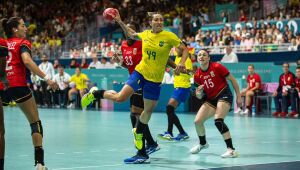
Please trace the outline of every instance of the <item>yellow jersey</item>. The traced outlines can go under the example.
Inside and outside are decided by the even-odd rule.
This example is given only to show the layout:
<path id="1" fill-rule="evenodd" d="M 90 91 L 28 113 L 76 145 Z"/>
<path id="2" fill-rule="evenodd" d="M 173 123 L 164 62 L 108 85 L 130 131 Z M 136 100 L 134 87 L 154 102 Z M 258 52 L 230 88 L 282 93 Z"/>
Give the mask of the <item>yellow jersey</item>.
<path id="1" fill-rule="evenodd" d="M 191 87 L 190 79 L 192 76 L 188 74 L 184 74 L 180 73 L 179 75 L 174 75 L 174 88 L 187 88 Z M 192 62 L 190 58 L 188 57 L 185 63 L 185 65 L 186 69 L 191 70 L 193 69 Z M 178 64 L 180 62 L 181 58 L 176 55 L 175 62 L 175 64 Z"/>
<path id="2" fill-rule="evenodd" d="M 80 90 L 86 89 L 87 87 L 86 81 L 83 81 L 87 79 L 88 79 L 87 75 L 83 73 L 81 73 L 78 77 L 76 74 L 72 76 L 70 80 L 71 82 L 75 82 L 76 86 L 77 89 Z"/>
<path id="3" fill-rule="evenodd" d="M 164 30 L 159 33 L 154 33 L 153 34 L 151 30 L 146 30 L 138 34 L 138 36 L 142 41 L 142 59 L 140 63 L 136 66 L 135 70 L 141 74 L 142 74 L 145 79 L 153 82 L 160 83 L 162 82 L 166 66 L 169 56 L 170 51 L 174 46 L 177 47 L 180 45 L 181 41 L 174 33 L 167 31 Z"/>

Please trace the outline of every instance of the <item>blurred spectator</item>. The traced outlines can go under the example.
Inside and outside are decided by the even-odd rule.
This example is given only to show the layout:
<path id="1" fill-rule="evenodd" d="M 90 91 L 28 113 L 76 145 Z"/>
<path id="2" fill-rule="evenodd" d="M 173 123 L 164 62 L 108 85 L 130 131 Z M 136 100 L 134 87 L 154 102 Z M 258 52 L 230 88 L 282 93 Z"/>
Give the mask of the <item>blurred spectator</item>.
<path id="1" fill-rule="evenodd" d="M 116 63 L 110 58 L 109 62 L 107 62 L 105 67 L 108 69 L 114 69 L 119 65 Z"/>
<path id="2" fill-rule="evenodd" d="M 92 62 L 90 63 L 88 67 L 89 69 L 93 68 L 98 69 L 102 68 L 102 65 L 100 61 L 99 63 L 97 56 L 93 56 L 92 58 Z"/>
<path id="3" fill-rule="evenodd" d="M 85 69 L 87 69 L 89 66 L 87 62 L 86 63 L 86 58 L 82 58 L 81 61 L 80 68 Z"/>
<path id="4" fill-rule="evenodd" d="M 291 43 L 289 47 L 288 48 L 289 51 L 297 51 L 298 50 L 298 46 L 299 46 L 297 43 L 295 38 L 294 37 L 291 41 Z"/>
<path id="5" fill-rule="evenodd" d="M 244 10 L 240 10 L 240 14 L 239 21 L 242 22 L 247 22 L 247 18 L 245 14 Z"/>
<path id="6" fill-rule="evenodd" d="M 55 59 L 54 62 L 53 66 L 55 70 L 60 66 L 59 59 Z"/>
<path id="7" fill-rule="evenodd" d="M 68 91 L 69 103 L 70 103 L 67 108 L 71 108 L 71 109 L 75 108 L 75 101 L 77 100 L 77 96 L 79 92 L 80 98 L 87 92 L 88 84 L 89 80 L 90 81 L 87 75 L 83 73 L 81 73 L 81 70 L 78 66 L 75 70 L 75 74 L 71 76 L 70 81 L 71 83 L 72 81 L 74 85 L 72 87 L 70 82 L 70 86 L 72 88 Z"/>
<path id="8" fill-rule="evenodd" d="M 260 74 L 255 73 L 254 66 L 255 65 L 251 64 L 248 67 L 248 71 L 249 75 L 247 77 L 247 88 L 242 90 L 241 95 L 245 97 L 246 97 L 246 102 L 245 100 L 246 107 L 244 111 L 243 111 L 239 108 L 237 112 L 238 113 L 247 115 L 251 113 L 252 112 L 253 96 L 260 91 L 262 83 L 261 78 L 259 75 Z"/>
<path id="9" fill-rule="evenodd" d="M 222 22 L 223 23 L 225 24 L 226 23 L 229 21 L 227 12 L 223 11 L 221 14 Z"/>
<path id="10" fill-rule="evenodd" d="M 171 74 L 170 73 L 170 68 L 167 67 L 165 71 L 163 79 L 162 84 L 172 84 L 173 83 Z"/>
<path id="11" fill-rule="evenodd" d="M 55 71 L 54 72 L 54 68 L 52 64 L 53 63 L 48 62 L 48 57 L 45 53 L 42 57 L 42 62 L 39 66 L 40 70 L 44 72 L 44 73 L 49 79 L 53 79 Z M 51 100 L 51 89 L 48 85 L 46 81 L 42 80 L 41 81 L 42 93 L 44 101 L 42 101 L 42 105 L 44 105 L 46 107 L 50 107 L 52 103 Z"/>
<path id="12" fill-rule="evenodd" d="M 101 60 L 100 65 L 99 69 L 106 69 L 107 67 L 107 58 L 105 57 L 101 57 L 101 58 L 100 62 Z"/>
<path id="13" fill-rule="evenodd" d="M 290 101 L 291 105 L 292 113 L 295 113 L 296 111 L 296 100 L 295 91 L 293 90 L 295 86 L 295 75 L 291 72 L 289 70 L 289 65 L 288 63 L 284 63 L 283 66 L 283 74 L 280 75 L 279 80 L 279 85 L 277 89 L 274 93 L 273 95 L 276 109 L 276 112 L 273 113 L 273 116 L 277 116 L 286 117 L 288 113 L 288 101 Z M 281 103 L 280 101 L 281 98 Z"/>
<path id="14" fill-rule="evenodd" d="M 230 46 L 226 46 L 225 50 L 225 54 L 221 60 L 222 63 L 238 63 L 238 58 L 236 54 L 235 54 Z"/>
<path id="15" fill-rule="evenodd" d="M 36 100 L 38 106 L 44 105 L 43 104 L 43 97 L 41 83 L 41 78 L 33 73 L 32 71 L 30 76 L 33 87 L 32 90 L 33 88 L 33 93 L 34 97 Z"/>
<path id="16" fill-rule="evenodd" d="M 72 59 L 71 60 L 69 67 L 70 68 L 75 68 L 79 67 L 79 64 L 78 64 L 76 59 L 74 58 Z"/>
<path id="17" fill-rule="evenodd" d="M 57 83 L 59 87 L 59 89 L 53 92 L 55 93 L 53 95 L 55 107 L 59 108 L 64 107 L 67 105 L 67 96 L 69 87 L 70 75 L 68 73 L 64 72 L 64 70 L 63 66 L 59 66 L 58 69 L 58 73 L 54 76 L 53 81 Z"/>

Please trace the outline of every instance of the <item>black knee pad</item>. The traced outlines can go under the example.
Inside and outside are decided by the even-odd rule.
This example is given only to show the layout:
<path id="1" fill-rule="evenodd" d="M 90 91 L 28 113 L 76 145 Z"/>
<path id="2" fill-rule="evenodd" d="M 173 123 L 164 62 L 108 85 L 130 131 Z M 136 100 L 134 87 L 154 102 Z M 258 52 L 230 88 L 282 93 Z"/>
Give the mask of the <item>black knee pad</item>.
<path id="1" fill-rule="evenodd" d="M 170 114 L 174 114 L 175 110 L 175 108 L 173 106 L 169 105 L 167 105 L 166 110 L 167 114 L 169 115 Z"/>
<path id="2" fill-rule="evenodd" d="M 34 133 L 38 133 L 42 135 L 43 137 L 43 130 L 42 125 L 40 120 L 36 122 L 30 124 L 31 128 L 31 132 L 32 130 L 31 135 L 33 135 Z"/>
<path id="3" fill-rule="evenodd" d="M 224 119 L 220 118 L 216 119 L 215 120 L 215 125 L 221 134 L 223 134 L 229 131 L 228 127 L 227 126 L 224 122 Z"/>

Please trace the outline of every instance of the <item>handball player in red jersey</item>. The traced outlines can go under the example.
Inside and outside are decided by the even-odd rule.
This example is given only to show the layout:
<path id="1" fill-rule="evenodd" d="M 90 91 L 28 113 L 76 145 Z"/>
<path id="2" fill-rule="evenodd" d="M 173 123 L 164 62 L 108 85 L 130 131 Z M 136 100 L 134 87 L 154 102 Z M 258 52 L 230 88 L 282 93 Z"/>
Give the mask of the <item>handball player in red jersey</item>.
<path id="1" fill-rule="evenodd" d="M 8 56 L 6 58 L 6 78 L 8 82 L 8 86 L 7 92 L 10 97 L 16 102 L 25 115 L 29 123 L 30 123 L 32 139 L 34 147 L 35 161 L 35 165 L 37 170 L 45 170 L 47 169 L 44 164 L 44 151 L 42 146 L 43 130 L 36 103 L 31 91 L 27 85 L 26 78 L 26 74 L 29 74 L 29 70 L 40 77 L 46 81 L 49 86 L 55 90 L 57 88 L 57 84 L 44 74 L 33 61 L 31 55 L 31 43 L 25 39 L 26 35 L 27 29 L 24 22 L 22 18 L 18 17 L 12 17 L 8 19 L 3 19 L 2 26 L 7 37 L 8 52 Z"/>
<path id="2" fill-rule="evenodd" d="M 227 146 L 227 151 L 221 155 L 222 158 L 237 157 L 238 155 L 233 146 L 231 136 L 229 130 L 227 126 L 224 122 L 224 119 L 231 108 L 233 97 L 227 81 L 228 79 L 231 83 L 236 93 L 237 99 L 236 101 L 238 106 L 241 106 L 242 102 L 241 96 L 238 85 L 236 80 L 223 65 L 214 62 L 210 62 L 210 56 L 206 50 L 200 50 L 197 56 L 197 60 L 201 66 L 197 70 L 194 76 L 194 81 L 197 86 L 196 95 L 199 99 L 205 97 L 205 102 L 200 108 L 195 118 L 195 125 L 196 129 L 200 142 L 199 144 L 193 147 L 189 152 L 193 154 L 199 153 L 202 149 L 207 149 L 209 145 L 206 141 L 204 124 L 207 119 L 214 116 L 215 125 L 219 131 L 222 135 Z"/>
<path id="3" fill-rule="evenodd" d="M 0 170 L 2 170 L 4 169 L 4 165 L 5 147 L 5 140 L 4 136 L 5 132 L 4 121 L 4 115 L 3 111 L 2 100 L 4 92 L 4 86 L 2 81 L 0 80 L 0 119 Z M 6 58 L 6 57 L 8 54 L 8 52 L 7 43 L 5 39 L 0 38 L 0 79 L 3 79 L 5 76 Z"/>
<path id="4" fill-rule="evenodd" d="M 115 54 L 113 58 L 116 62 L 122 62 L 122 66 L 128 69 L 130 75 L 134 71 L 137 64 L 141 61 L 142 57 L 142 41 L 140 40 L 135 40 L 127 37 L 127 40 L 122 42 L 121 49 L 122 55 L 122 59 L 120 60 Z M 137 121 L 144 108 L 143 96 L 143 92 L 141 88 L 135 92 L 133 94 L 130 98 L 130 104 L 131 112 L 130 117 L 133 129 L 137 126 Z M 146 147 L 146 151 L 148 155 L 160 149 L 159 145 L 154 141 L 149 129 L 148 124 L 145 130 L 145 139 L 147 143 Z M 130 23 L 126 25 L 134 30 L 138 30 L 138 25 L 134 23 Z"/>

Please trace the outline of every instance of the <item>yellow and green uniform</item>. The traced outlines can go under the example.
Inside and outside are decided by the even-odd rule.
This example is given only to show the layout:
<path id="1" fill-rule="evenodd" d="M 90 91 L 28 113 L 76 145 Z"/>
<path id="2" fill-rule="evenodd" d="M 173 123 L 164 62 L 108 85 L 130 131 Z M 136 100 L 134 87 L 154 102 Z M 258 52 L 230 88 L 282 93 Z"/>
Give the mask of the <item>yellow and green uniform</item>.
<path id="1" fill-rule="evenodd" d="M 76 87 L 78 90 L 82 90 L 87 88 L 87 85 L 85 80 L 89 79 L 88 78 L 86 74 L 82 73 L 81 72 L 79 76 L 76 75 L 76 74 L 72 76 L 70 80 L 71 82 L 75 82 L 76 86 Z"/>
<path id="2" fill-rule="evenodd" d="M 180 73 L 180 75 L 174 75 L 174 88 L 187 88 L 191 87 L 190 79 L 192 76 L 188 74 L 184 74 Z M 187 70 L 192 70 L 192 62 L 190 58 L 188 57 L 185 63 L 185 66 Z M 175 64 L 178 64 L 180 62 L 181 58 L 176 55 L 175 62 Z"/>
<path id="3" fill-rule="evenodd" d="M 162 82 L 165 69 L 169 56 L 170 49 L 174 47 L 178 47 L 180 45 L 181 41 L 174 33 L 170 32 L 164 30 L 158 33 L 154 33 L 153 34 L 151 30 L 145 30 L 144 32 L 138 33 L 138 37 L 142 40 L 142 59 L 140 63 L 136 66 L 135 70 L 141 74 L 146 80 L 157 83 L 161 83 Z"/>

